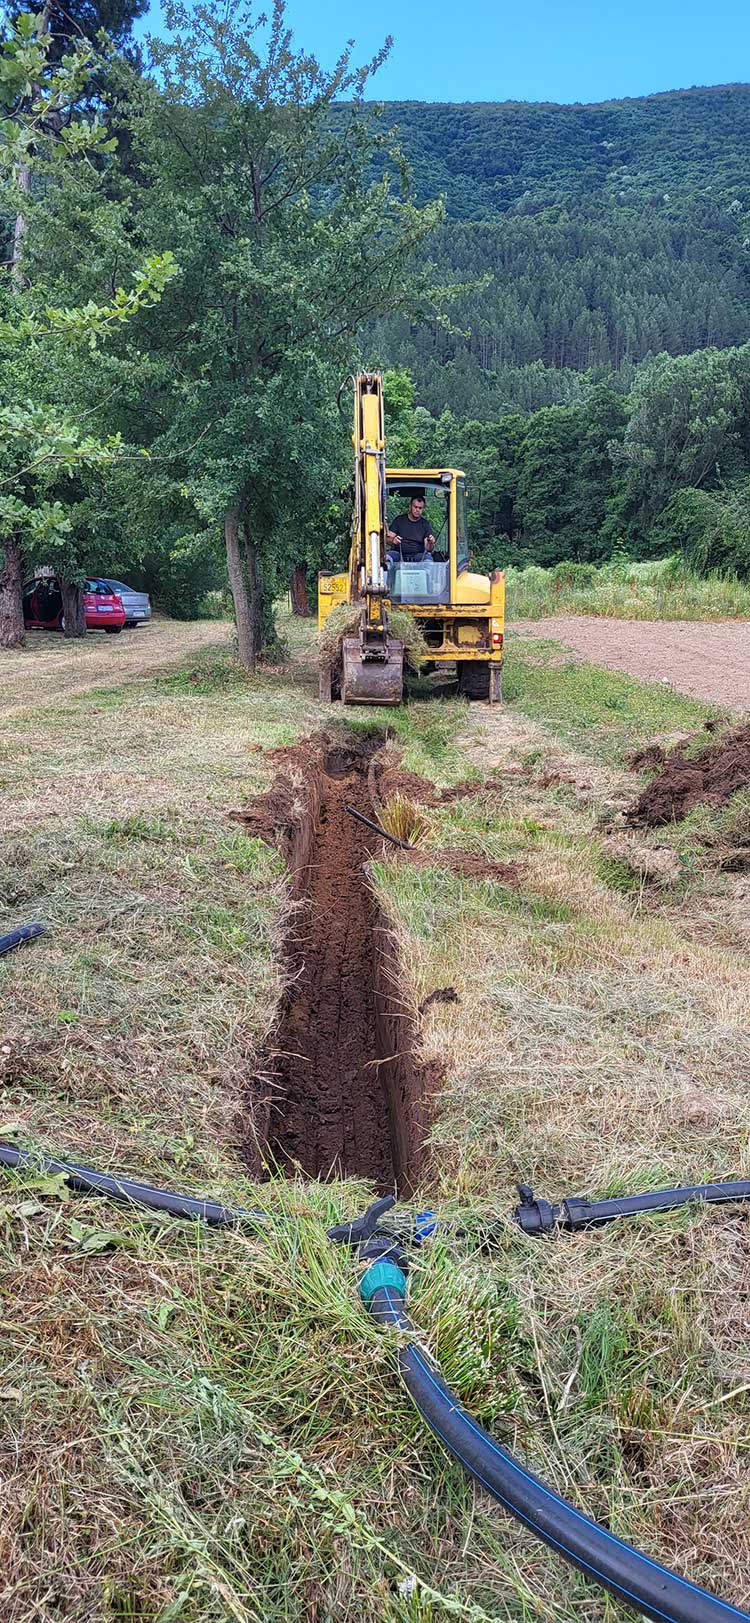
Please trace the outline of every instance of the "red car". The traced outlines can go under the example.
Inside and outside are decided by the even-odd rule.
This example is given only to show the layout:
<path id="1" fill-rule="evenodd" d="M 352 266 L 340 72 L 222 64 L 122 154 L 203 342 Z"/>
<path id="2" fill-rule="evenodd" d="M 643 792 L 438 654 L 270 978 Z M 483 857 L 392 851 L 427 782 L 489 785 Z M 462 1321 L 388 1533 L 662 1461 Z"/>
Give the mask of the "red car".
<path id="1" fill-rule="evenodd" d="M 28 582 L 23 591 L 23 603 L 24 623 L 26 628 L 53 630 L 64 628 L 62 596 L 58 582 L 54 577 L 45 577 Z M 88 630 L 103 629 L 111 634 L 121 632 L 127 618 L 121 600 L 104 580 L 92 579 L 85 582 L 83 596 L 86 626 Z"/>

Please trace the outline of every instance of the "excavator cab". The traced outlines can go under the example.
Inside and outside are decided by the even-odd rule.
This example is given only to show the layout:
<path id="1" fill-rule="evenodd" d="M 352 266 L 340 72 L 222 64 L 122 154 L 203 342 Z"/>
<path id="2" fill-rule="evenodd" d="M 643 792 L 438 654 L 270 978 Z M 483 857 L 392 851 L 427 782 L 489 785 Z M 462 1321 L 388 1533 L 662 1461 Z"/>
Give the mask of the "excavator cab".
<path id="1" fill-rule="evenodd" d="M 459 690 L 469 697 L 499 701 L 504 647 L 504 575 L 497 569 L 489 577 L 472 572 L 467 528 L 465 475 L 460 469 L 392 469 L 386 468 L 382 387 L 380 374 L 362 374 L 355 380 L 354 443 L 355 455 L 355 499 L 348 573 L 320 572 L 317 615 L 321 629 L 333 608 L 342 602 L 360 606 L 357 634 L 343 638 L 342 667 L 338 684 L 324 661 L 321 665 L 321 699 L 333 698 L 336 684 L 345 703 L 399 704 L 403 697 L 404 644 L 389 629 L 388 611 L 391 606 L 407 611 L 418 622 L 434 668 L 446 663 L 457 668 Z M 415 494 L 422 495 L 435 546 L 421 556 L 403 558 L 397 545 L 389 543 L 389 530 Z"/>
<path id="2" fill-rule="evenodd" d="M 455 481 L 449 472 L 430 480 L 411 478 L 388 472 L 386 481 L 388 525 L 407 508 L 414 494 L 425 495 L 424 515 L 435 537 L 435 548 L 420 559 L 403 559 L 395 546 L 387 552 L 389 601 L 394 604 L 408 607 L 433 604 L 449 604 L 451 599 L 451 561 L 456 531 L 454 508 L 461 492 L 462 512 L 466 510 L 462 475 Z M 468 568 L 468 545 L 463 524 L 463 544 L 456 556 L 456 568 Z"/>

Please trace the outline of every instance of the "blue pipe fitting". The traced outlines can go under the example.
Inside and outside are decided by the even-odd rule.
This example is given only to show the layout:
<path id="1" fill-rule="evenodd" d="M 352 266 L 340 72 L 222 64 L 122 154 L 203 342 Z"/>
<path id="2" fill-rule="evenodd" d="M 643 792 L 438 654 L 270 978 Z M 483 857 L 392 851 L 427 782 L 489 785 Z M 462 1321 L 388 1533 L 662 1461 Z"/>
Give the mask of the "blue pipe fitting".
<path id="1" fill-rule="evenodd" d="M 377 1290 L 385 1289 L 396 1294 L 404 1301 L 407 1287 L 406 1277 L 402 1269 L 392 1262 L 384 1259 L 374 1263 L 368 1268 L 360 1281 L 359 1292 L 363 1302 L 368 1306 Z"/>

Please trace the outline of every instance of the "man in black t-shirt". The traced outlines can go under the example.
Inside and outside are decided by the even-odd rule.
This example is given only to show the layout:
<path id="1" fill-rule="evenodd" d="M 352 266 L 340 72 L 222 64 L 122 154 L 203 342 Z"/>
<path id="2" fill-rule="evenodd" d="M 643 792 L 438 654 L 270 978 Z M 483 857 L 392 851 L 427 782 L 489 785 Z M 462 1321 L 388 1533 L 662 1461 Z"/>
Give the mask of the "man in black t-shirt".
<path id="1" fill-rule="evenodd" d="M 395 557 L 404 562 L 428 561 L 436 543 L 430 524 L 424 517 L 425 497 L 423 492 L 414 492 L 411 497 L 407 513 L 397 516 L 388 532 L 389 548 Z"/>

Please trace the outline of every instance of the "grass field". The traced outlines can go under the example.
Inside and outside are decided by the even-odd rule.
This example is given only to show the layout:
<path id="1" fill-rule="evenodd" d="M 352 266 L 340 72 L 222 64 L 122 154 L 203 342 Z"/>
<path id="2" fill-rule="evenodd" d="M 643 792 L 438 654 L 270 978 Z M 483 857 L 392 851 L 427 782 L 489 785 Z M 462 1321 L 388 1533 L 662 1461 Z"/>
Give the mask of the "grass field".
<path id="1" fill-rule="evenodd" d="M 598 567 L 588 564 L 561 564 L 548 570 L 535 565 L 506 571 L 508 612 L 514 619 L 535 619 L 556 614 L 581 614 L 628 620 L 692 620 L 701 621 L 750 618 L 750 584 L 731 577 L 694 575 L 675 557 L 641 563 L 617 559 Z"/>
<path id="2" fill-rule="evenodd" d="M 278 948 L 287 905 L 282 861 L 227 817 L 274 774 L 263 753 L 327 722 L 314 696 L 307 627 L 295 628 L 291 668 L 246 683 L 223 647 L 183 648 L 176 668 L 130 670 L 118 685 L 112 646 L 88 653 L 87 692 L 73 669 L 34 704 L 33 669 L 22 663 L 26 701 L 2 711 L 0 928 L 42 916 L 48 936 L 0 962 L 2 1137 L 271 1212 L 262 1238 L 181 1226 L 66 1193 L 54 1179 L 6 1176 L 0 1220 L 3 1315 L 2 1457 L 4 1489 L 0 1610 L 9 1623 L 110 1620 L 169 1623 L 426 1623 L 445 1618 L 611 1622 L 627 1615 L 473 1491 L 428 1437 L 397 1381 L 391 1346 L 359 1309 L 351 1260 L 325 1240 L 323 1224 L 362 1207 L 370 1191 L 354 1184 L 248 1183 L 240 1151 L 248 1079 L 279 993 Z M 750 1175 L 750 1026 L 748 878 L 695 860 L 695 834 L 679 846 L 681 878 L 665 891 L 636 881 L 605 853 L 607 820 L 641 785 L 621 761 L 635 743 L 700 727 L 711 708 L 588 666 L 558 667 L 555 649 L 516 643 L 508 673 L 509 705 L 496 712 L 452 700 L 415 702 L 393 718 L 406 766 L 444 786 L 476 774 L 477 794 L 429 812 L 435 866 L 412 868 L 389 856 L 375 864 L 374 881 L 402 945 L 403 995 L 415 1009 L 435 987 L 455 986 L 459 1002 L 433 1004 L 421 1019 L 422 1052 L 443 1062 L 446 1080 L 435 1102 L 431 1169 L 418 1198 L 462 1223 L 416 1258 L 410 1282 L 413 1314 L 459 1395 L 498 1436 L 584 1509 L 682 1572 L 745 1607 L 750 1603 L 750 1494 L 748 1472 L 750 1245 L 747 1215 L 730 1209 L 668 1215 L 548 1243 L 527 1241 L 508 1220 L 518 1179 L 550 1198 L 648 1188 L 688 1179 Z M 449 873 L 438 853 L 447 844 L 521 864 L 518 889 Z"/>

